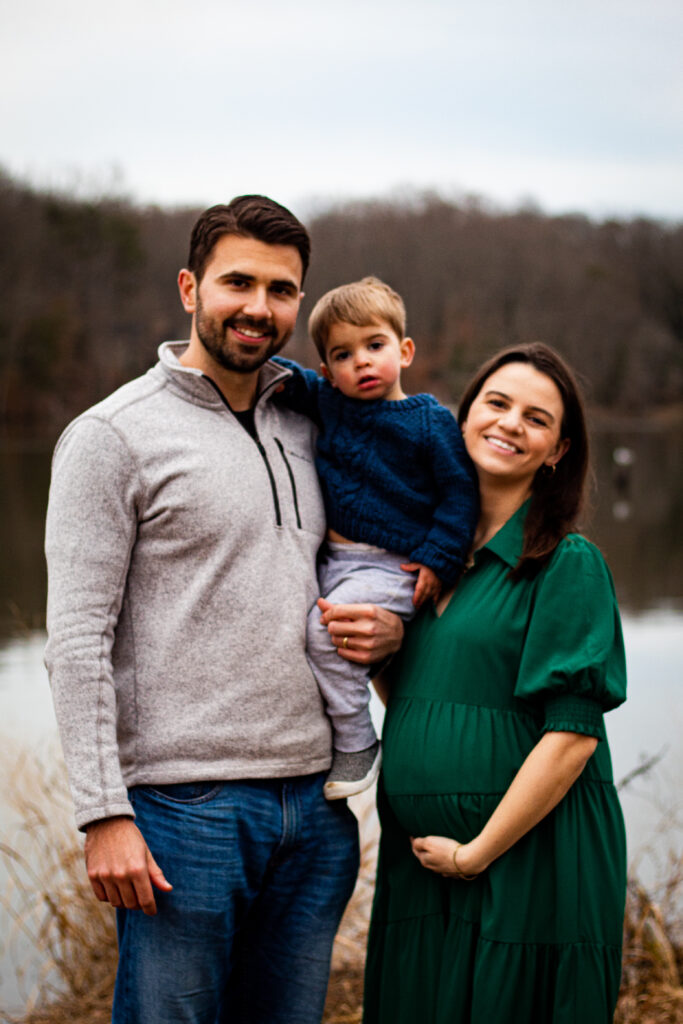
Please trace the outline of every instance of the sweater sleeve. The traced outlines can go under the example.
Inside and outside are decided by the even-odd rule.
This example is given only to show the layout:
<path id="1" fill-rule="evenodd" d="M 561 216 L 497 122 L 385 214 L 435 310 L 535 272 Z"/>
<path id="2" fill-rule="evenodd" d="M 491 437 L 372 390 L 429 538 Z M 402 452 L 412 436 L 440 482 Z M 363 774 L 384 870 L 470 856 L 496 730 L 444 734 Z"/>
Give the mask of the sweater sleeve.
<path id="1" fill-rule="evenodd" d="M 470 552 L 478 514 L 478 491 L 475 472 L 466 450 L 460 429 L 453 415 L 444 406 L 436 405 L 430 410 L 430 429 L 429 448 L 437 497 L 431 528 L 421 544 L 410 553 L 411 560 L 429 566 L 446 585 L 454 585 L 459 578 Z"/>
<path id="2" fill-rule="evenodd" d="M 116 431 L 110 425 L 92 416 L 75 421 L 60 439 L 54 456 L 46 525 L 46 554 L 48 567 L 47 644 L 45 656 L 79 829 L 95 820 L 120 815 L 134 816 L 122 776 L 117 746 L 116 701 L 112 665 L 112 648 L 137 526 L 138 475 L 132 457 Z"/>
<path id="3" fill-rule="evenodd" d="M 320 393 L 324 380 L 315 371 L 302 367 L 297 362 L 277 356 L 273 356 L 271 361 L 290 371 L 292 375 L 283 382 L 282 388 L 275 393 L 274 398 L 275 402 L 293 411 L 307 416 L 312 419 L 320 426 L 319 403 Z"/>

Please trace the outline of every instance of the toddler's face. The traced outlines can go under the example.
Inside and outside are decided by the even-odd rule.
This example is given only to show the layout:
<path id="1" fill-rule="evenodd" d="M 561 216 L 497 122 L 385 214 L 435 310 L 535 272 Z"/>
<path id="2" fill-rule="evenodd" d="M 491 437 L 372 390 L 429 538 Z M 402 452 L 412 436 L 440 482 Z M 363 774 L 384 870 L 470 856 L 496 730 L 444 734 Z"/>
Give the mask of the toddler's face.
<path id="1" fill-rule="evenodd" d="M 346 396 L 363 400 L 380 399 L 394 401 L 406 397 L 401 387 L 400 377 L 401 369 L 410 365 L 414 355 L 414 344 L 411 338 L 400 339 L 384 321 L 377 319 L 367 325 L 359 326 L 339 321 L 331 327 L 326 348 L 326 362 L 322 366 L 322 374 Z"/>

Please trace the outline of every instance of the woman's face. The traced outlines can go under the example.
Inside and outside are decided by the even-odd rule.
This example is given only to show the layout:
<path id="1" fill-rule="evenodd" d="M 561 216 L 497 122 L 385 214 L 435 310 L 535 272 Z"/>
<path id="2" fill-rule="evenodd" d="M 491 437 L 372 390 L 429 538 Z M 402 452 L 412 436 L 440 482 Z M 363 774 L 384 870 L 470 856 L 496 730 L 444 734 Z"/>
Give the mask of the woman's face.
<path id="1" fill-rule="evenodd" d="M 479 474 L 527 484 L 529 488 L 538 469 L 544 465 L 551 466 L 558 462 L 569 446 L 569 442 L 560 437 L 564 409 L 560 392 L 553 380 L 527 363 L 513 362 L 500 367 L 485 380 L 480 391 L 472 403 L 462 428 L 466 446 Z"/>

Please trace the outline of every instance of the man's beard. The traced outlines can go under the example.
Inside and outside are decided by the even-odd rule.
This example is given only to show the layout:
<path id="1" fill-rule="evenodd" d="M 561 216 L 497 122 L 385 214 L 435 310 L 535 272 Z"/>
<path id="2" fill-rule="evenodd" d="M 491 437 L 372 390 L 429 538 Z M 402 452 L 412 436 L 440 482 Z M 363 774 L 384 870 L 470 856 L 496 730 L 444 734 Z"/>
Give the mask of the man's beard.
<path id="1" fill-rule="evenodd" d="M 198 299 L 195 316 L 197 334 L 203 346 L 216 363 L 226 370 L 239 373 L 250 373 L 258 369 L 273 355 L 280 351 L 289 338 L 291 331 L 283 337 L 278 337 L 277 331 L 270 322 L 242 316 L 219 321 L 206 315 L 200 300 Z M 228 329 L 239 329 L 245 327 L 261 331 L 270 335 L 270 341 L 259 346 L 253 351 L 236 341 L 229 341 Z"/>

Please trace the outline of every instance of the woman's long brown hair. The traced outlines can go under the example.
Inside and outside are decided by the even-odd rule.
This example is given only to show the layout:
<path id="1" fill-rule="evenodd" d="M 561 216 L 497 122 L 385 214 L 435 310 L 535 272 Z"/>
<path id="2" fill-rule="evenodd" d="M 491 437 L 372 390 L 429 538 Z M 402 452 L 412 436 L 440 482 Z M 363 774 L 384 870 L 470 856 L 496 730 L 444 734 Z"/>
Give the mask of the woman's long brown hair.
<path id="1" fill-rule="evenodd" d="M 525 525 L 523 551 L 512 573 L 513 578 L 532 577 L 548 560 L 562 538 L 574 529 L 584 503 L 589 461 L 588 439 L 582 397 L 571 370 L 555 351 L 543 343 L 536 342 L 504 349 L 483 364 L 464 392 L 458 411 L 458 422 L 462 426 L 474 401 L 486 380 L 502 366 L 516 362 L 528 364 L 551 379 L 559 390 L 563 404 L 563 415 L 559 438 L 569 440 L 569 448 L 557 464 L 554 473 L 544 466 L 537 471 L 532 484 L 531 502 Z"/>

